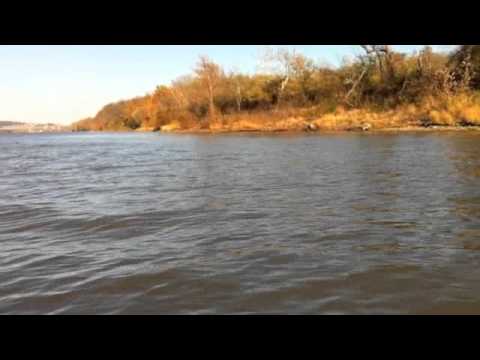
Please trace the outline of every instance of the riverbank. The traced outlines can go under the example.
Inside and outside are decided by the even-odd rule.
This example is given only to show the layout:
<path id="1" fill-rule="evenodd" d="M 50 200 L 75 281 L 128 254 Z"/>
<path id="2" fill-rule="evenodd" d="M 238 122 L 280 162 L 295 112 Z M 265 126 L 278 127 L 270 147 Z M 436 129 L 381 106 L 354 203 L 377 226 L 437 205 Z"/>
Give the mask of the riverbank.
<path id="1" fill-rule="evenodd" d="M 287 113 L 273 112 L 265 113 L 228 115 L 212 121 L 206 126 L 186 126 L 179 121 L 174 120 L 156 130 L 163 132 L 186 133 L 211 133 L 244 132 L 327 132 L 378 131 L 388 132 L 401 131 L 457 131 L 480 130 L 480 104 L 464 96 L 442 101 L 435 99 L 428 99 L 418 105 L 409 104 L 386 110 L 364 108 L 347 110 L 339 106 L 335 111 L 318 115 L 318 109 L 314 108 L 302 109 Z"/>
<path id="2" fill-rule="evenodd" d="M 375 128 L 361 127 L 349 129 L 338 129 L 334 128 L 324 129 L 312 129 L 307 125 L 302 129 L 280 129 L 260 128 L 256 129 L 252 128 L 248 128 L 226 129 L 228 128 L 206 129 L 195 128 L 189 129 L 172 129 L 168 130 L 150 129 L 138 129 L 134 132 L 144 133 L 159 132 L 163 133 L 184 134 L 214 134 L 237 133 L 305 133 L 336 133 L 359 132 L 381 133 L 390 132 L 388 133 L 399 132 L 436 132 L 459 131 L 467 132 L 470 131 L 480 131 L 480 126 L 476 125 L 472 126 L 411 126 L 395 127 Z M 117 131 L 122 133 L 129 132 L 127 131 Z"/>
<path id="3" fill-rule="evenodd" d="M 294 134 L 297 133 L 322 133 L 326 134 L 333 133 L 353 133 L 357 132 L 374 133 L 416 132 L 471 132 L 480 132 L 480 126 L 463 127 L 447 126 L 419 127 L 413 126 L 398 128 L 388 128 L 368 130 L 327 130 L 319 131 L 321 130 L 314 131 L 304 130 L 300 131 L 296 130 L 279 130 L 273 131 L 251 130 L 239 130 L 235 131 L 221 130 L 210 130 L 204 129 L 192 130 L 178 130 L 166 132 L 156 131 L 161 133 L 182 134 L 240 134 L 255 133 L 260 134 L 290 133 Z M 151 131 L 137 131 L 146 133 Z"/>
<path id="4" fill-rule="evenodd" d="M 72 129 L 76 128 L 85 131 L 105 131 L 122 132 L 127 131 L 146 132 L 185 133 L 222 133 L 255 132 L 273 133 L 278 132 L 320 132 L 389 131 L 427 131 L 478 130 L 480 126 L 480 97 L 464 94 L 451 97 L 428 97 L 414 104 L 405 104 L 390 108 L 381 108 L 373 106 L 366 106 L 358 108 L 345 108 L 341 106 L 336 106 L 330 111 L 321 106 L 316 106 L 305 108 L 286 108 L 275 110 L 226 114 L 218 113 L 212 117 L 207 116 L 196 120 L 184 115 L 177 115 L 173 113 L 159 125 L 153 126 L 146 124 L 136 128 L 107 126 L 97 127 L 76 127 L 72 124 Z"/>

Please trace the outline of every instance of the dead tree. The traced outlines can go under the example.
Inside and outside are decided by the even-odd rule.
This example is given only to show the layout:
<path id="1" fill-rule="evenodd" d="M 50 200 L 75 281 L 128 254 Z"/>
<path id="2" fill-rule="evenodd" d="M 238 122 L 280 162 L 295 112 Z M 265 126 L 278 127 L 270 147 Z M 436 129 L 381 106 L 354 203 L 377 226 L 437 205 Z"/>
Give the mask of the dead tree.
<path id="1" fill-rule="evenodd" d="M 296 56 L 295 51 L 291 52 L 287 49 L 281 48 L 274 51 L 267 49 L 267 50 L 263 57 L 263 61 L 266 65 L 269 70 L 273 70 L 273 72 L 280 76 L 280 80 L 278 89 L 276 110 L 278 111 L 282 102 L 283 97 L 286 89 L 292 77 L 292 73 L 293 69 L 292 64 Z"/>
<path id="2" fill-rule="evenodd" d="M 368 71 L 368 66 L 364 66 L 362 71 L 358 78 L 354 82 L 351 88 L 348 92 L 345 97 L 345 101 L 348 103 L 350 98 L 354 93 L 358 86 L 362 81 L 364 77 Z"/>
<path id="3" fill-rule="evenodd" d="M 473 45 L 464 45 L 462 51 L 460 60 L 457 65 L 457 71 L 459 74 L 458 87 L 460 90 L 464 90 L 468 88 L 470 84 L 472 77 L 473 73 L 472 64 L 472 57 Z"/>
<path id="4" fill-rule="evenodd" d="M 393 53 L 389 45 L 360 45 L 365 52 L 365 56 L 360 58 L 363 65 L 363 69 L 357 79 L 354 81 L 352 86 L 345 96 L 345 100 L 348 104 L 351 97 L 363 80 L 372 64 L 375 63 L 378 67 L 382 79 L 385 83 L 392 78 L 395 74 L 393 62 Z"/>
<path id="5" fill-rule="evenodd" d="M 387 80 L 394 76 L 393 58 L 393 54 L 389 45 L 360 45 L 366 53 L 368 57 L 375 57 L 379 68 L 379 70 L 383 80 Z"/>
<path id="6" fill-rule="evenodd" d="M 207 91 L 208 99 L 208 103 L 209 113 L 211 120 L 215 120 L 216 116 L 215 97 L 216 89 L 220 81 L 223 76 L 223 72 L 221 68 L 211 60 L 204 56 L 202 56 L 199 61 L 197 67 L 195 71 L 198 77 Z"/>
<path id="7" fill-rule="evenodd" d="M 235 96 L 235 100 L 238 113 L 239 112 L 241 112 L 242 108 L 243 93 L 242 92 L 242 84 L 240 79 L 241 75 L 240 74 L 235 72 L 231 72 L 229 77 L 231 85 L 228 87 L 230 87 L 232 92 L 234 92 Z"/>
<path id="8" fill-rule="evenodd" d="M 237 80 L 236 87 L 236 93 L 237 111 L 240 112 L 241 112 L 242 96 L 241 86 L 239 82 Z"/>

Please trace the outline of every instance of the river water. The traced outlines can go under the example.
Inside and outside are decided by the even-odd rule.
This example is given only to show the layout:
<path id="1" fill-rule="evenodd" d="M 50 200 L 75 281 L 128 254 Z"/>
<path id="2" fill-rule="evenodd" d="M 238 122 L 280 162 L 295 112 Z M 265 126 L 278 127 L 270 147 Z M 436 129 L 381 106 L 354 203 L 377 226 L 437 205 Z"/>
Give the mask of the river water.
<path id="1" fill-rule="evenodd" d="M 421 132 L 396 134 L 175 135 L 153 134 L 0 134 L 0 314 L 459 314 L 480 314 L 480 134 L 472 132 Z"/>

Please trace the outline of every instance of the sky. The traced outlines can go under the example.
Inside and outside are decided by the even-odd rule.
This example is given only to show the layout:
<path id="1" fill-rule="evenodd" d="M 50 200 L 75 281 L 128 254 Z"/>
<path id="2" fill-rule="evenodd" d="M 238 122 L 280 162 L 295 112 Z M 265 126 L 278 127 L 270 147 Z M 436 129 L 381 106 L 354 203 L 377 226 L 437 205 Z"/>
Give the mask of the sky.
<path id="1" fill-rule="evenodd" d="M 62 46 L 58 45 L 50 46 L 33 45 L 29 46 L 14 46 L 0 45 L 0 120 L 26 122 L 68 124 L 83 118 L 93 116 L 107 103 L 143 95 L 154 90 L 159 85 L 166 85 L 180 76 L 191 73 L 200 55 L 206 55 L 226 69 L 252 73 L 258 70 L 259 59 L 266 46 L 254 45 L 162 45 L 112 46 L 100 45 Z M 354 56 L 362 51 L 358 45 L 299 45 L 289 47 L 314 59 L 333 66 L 339 65 L 344 57 Z M 424 45 L 393 45 L 397 51 L 410 52 L 421 49 Z M 434 50 L 447 51 L 453 46 L 447 45 L 433 45 Z"/>

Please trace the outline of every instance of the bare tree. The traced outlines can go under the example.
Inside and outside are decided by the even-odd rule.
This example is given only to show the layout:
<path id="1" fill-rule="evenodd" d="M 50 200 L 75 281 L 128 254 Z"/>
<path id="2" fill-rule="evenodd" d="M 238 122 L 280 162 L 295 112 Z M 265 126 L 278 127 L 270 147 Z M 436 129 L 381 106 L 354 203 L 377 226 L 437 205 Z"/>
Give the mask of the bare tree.
<path id="1" fill-rule="evenodd" d="M 234 96 L 236 105 L 236 107 L 238 112 L 241 112 L 242 108 L 243 95 L 242 82 L 242 76 L 239 70 L 237 69 L 233 69 L 235 70 L 230 71 L 228 77 L 228 91 L 235 95 Z"/>
<path id="2" fill-rule="evenodd" d="M 474 74 L 472 60 L 472 55 L 474 50 L 477 45 L 460 45 L 455 51 L 452 56 L 452 58 L 454 65 L 454 72 L 456 76 L 457 80 L 457 85 L 458 89 L 463 90 L 468 88 Z"/>
<path id="3" fill-rule="evenodd" d="M 347 93 L 345 97 L 345 101 L 348 103 L 351 97 L 355 92 L 357 88 L 364 78 L 368 71 L 368 64 L 364 64 L 361 72 L 357 79 L 353 81 L 352 87 L 350 89 Z"/>
<path id="4" fill-rule="evenodd" d="M 393 59 L 393 53 L 391 50 L 390 45 L 360 45 L 365 51 L 368 56 L 372 56 L 376 58 L 379 69 L 381 75 L 383 80 L 389 79 L 394 76 Z"/>
<path id="5" fill-rule="evenodd" d="M 370 67 L 374 62 L 378 67 L 383 81 L 387 81 L 394 76 L 393 53 L 391 50 L 390 45 L 360 45 L 365 52 L 365 56 L 360 56 L 359 60 L 362 65 L 362 70 L 356 80 L 352 80 L 352 86 L 345 96 L 345 100 L 347 104 L 368 72 Z"/>
<path id="6" fill-rule="evenodd" d="M 374 53 L 373 49 L 368 46 L 370 45 L 360 45 L 365 50 L 366 54 L 365 56 L 358 55 L 358 61 L 361 65 L 361 69 L 362 69 L 360 73 L 356 79 L 349 79 L 349 81 L 352 85 L 350 89 L 345 96 L 345 103 L 350 104 L 350 99 L 354 94 L 368 72 L 372 63 L 377 60 L 372 57 L 372 53 Z"/>
<path id="7" fill-rule="evenodd" d="M 173 81 L 170 87 L 169 92 L 173 96 L 175 100 L 177 105 L 177 109 L 187 108 L 191 102 L 191 98 L 190 94 L 193 81 L 193 78 L 190 76 L 182 76 Z"/>
<path id="8" fill-rule="evenodd" d="M 237 111 L 240 112 L 241 112 L 242 96 L 242 90 L 240 82 L 238 78 L 237 76 L 235 84 L 236 86 L 236 95 Z"/>
<path id="9" fill-rule="evenodd" d="M 223 76 L 223 72 L 220 66 L 215 63 L 206 56 L 201 56 L 197 65 L 195 72 L 205 88 L 206 88 L 208 96 L 209 114 L 211 119 L 215 119 L 216 115 L 215 100 L 215 93 L 218 85 Z"/>
<path id="10" fill-rule="evenodd" d="M 294 60 L 296 56 L 295 50 L 291 51 L 285 48 L 279 48 L 275 51 L 270 49 L 266 49 L 265 53 L 262 59 L 267 68 L 272 72 L 279 75 L 281 80 L 279 84 L 277 103 L 277 111 L 281 104 L 285 90 L 289 83 L 292 77 L 293 73 L 293 66 Z"/>

